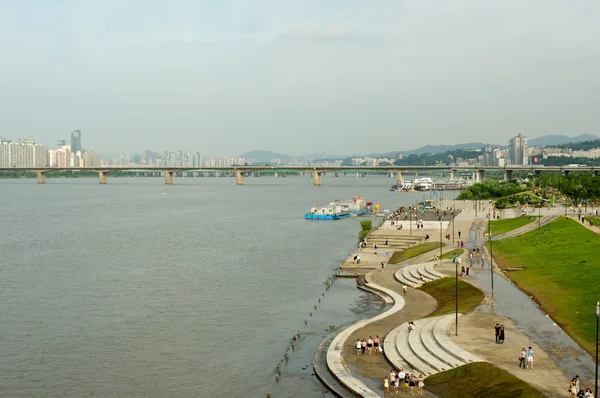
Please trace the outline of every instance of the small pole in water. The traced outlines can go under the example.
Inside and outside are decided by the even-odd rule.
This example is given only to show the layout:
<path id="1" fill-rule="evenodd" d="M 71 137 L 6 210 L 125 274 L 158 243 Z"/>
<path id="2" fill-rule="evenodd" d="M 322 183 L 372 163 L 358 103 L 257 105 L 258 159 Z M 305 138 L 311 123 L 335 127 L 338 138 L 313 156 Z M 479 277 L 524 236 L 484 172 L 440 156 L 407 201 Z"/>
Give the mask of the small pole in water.
<path id="1" fill-rule="evenodd" d="M 312 312 L 310 312 L 310 316 L 312 317 Z"/>
<path id="2" fill-rule="evenodd" d="M 300 335 L 300 330 L 297 330 L 297 336 L 299 339 Z"/>
<path id="3" fill-rule="evenodd" d="M 315 311 L 317 309 L 317 305 L 315 305 L 314 307 Z"/>
<path id="4" fill-rule="evenodd" d="M 324 297 L 325 293 L 322 293 L 322 297 Z"/>
<path id="5" fill-rule="evenodd" d="M 318 300 L 320 304 L 321 300 L 321 299 Z"/>

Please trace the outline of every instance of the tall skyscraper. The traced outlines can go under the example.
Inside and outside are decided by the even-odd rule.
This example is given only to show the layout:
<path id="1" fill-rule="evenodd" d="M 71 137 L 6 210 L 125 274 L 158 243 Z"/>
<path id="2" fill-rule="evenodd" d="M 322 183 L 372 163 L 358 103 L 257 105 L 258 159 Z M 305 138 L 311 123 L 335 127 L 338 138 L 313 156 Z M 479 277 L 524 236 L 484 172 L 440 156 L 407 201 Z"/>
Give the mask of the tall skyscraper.
<path id="1" fill-rule="evenodd" d="M 71 134 L 71 151 L 72 153 L 76 153 L 82 149 L 81 142 L 81 130 L 73 130 Z"/>
<path id="2" fill-rule="evenodd" d="M 525 137 L 519 134 L 517 136 L 510 139 L 509 142 L 510 160 L 512 165 L 528 165 L 529 156 L 528 143 L 527 137 Z"/>

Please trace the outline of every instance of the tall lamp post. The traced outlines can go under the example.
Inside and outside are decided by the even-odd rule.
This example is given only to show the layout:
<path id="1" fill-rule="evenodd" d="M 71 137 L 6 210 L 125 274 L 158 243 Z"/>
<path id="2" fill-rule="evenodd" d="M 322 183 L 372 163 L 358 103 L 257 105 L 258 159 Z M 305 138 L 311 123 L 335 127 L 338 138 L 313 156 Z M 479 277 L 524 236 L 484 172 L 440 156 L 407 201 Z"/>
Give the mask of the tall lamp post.
<path id="1" fill-rule="evenodd" d="M 594 396 L 597 397 L 598 395 L 598 332 L 599 328 L 600 310 L 600 302 L 597 302 L 596 307 L 596 342 L 595 371 L 595 391 Z"/>
<path id="2" fill-rule="evenodd" d="M 491 223 L 492 222 L 488 221 L 488 238 L 490 246 L 490 266 L 491 286 L 491 291 L 493 297 L 494 292 L 494 288 L 493 267 L 493 245 L 491 229 Z"/>
<path id="3" fill-rule="evenodd" d="M 409 219 L 409 226 L 410 232 L 410 236 L 412 236 L 412 209 L 411 211 L 409 207 L 408 215 Z"/>
<path id="4" fill-rule="evenodd" d="M 440 217 L 440 254 L 439 261 L 440 259 L 440 264 L 441 266 L 442 258 L 442 248 L 443 244 L 442 233 L 442 225 L 443 217 Z"/>
<path id="5" fill-rule="evenodd" d="M 458 335 L 458 261 L 455 261 L 455 333 L 457 337 Z"/>

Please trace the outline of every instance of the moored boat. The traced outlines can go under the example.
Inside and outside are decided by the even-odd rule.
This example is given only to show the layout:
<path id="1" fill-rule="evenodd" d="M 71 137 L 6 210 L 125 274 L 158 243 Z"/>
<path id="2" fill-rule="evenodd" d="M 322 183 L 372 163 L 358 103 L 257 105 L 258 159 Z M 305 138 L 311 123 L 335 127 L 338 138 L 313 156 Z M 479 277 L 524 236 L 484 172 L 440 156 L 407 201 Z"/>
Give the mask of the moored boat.
<path id="1" fill-rule="evenodd" d="M 340 204 L 334 204 L 336 203 L 325 206 L 312 207 L 309 213 L 305 214 L 304 218 L 308 220 L 336 220 L 346 218 L 350 216 L 350 211 L 346 209 Z"/>

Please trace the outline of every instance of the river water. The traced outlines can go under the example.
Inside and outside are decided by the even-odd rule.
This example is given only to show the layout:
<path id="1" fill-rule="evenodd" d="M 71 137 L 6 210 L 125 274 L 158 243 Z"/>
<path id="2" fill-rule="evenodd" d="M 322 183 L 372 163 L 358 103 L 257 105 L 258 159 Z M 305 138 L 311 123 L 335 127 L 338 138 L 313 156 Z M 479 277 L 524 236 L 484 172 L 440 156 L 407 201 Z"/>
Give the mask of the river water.
<path id="1" fill-rule="evenodd" d="M 380 177 L 324 177 L 322 187 L 313 187 L 311 177 L 247 178 L 245 186 L 236 186 L 234 178 L 176 178 L 174 186 L 166 186 L 162 178 L 110 178 L 107 185 L 99 185 L 97 179 L 48 179 L 46 185 L 38 185 L 35 180 L 0 180 L 1 253 L 0 281 L 0 396 L 33 397 L 239 396 L 262 397 L 323 396 L 324 389 L 312 374 L 312 355 L 330 325 L 339 326 L 381 310 L 381 302 L 355 288 L 354 280 L 337 280 L 333 288 L 326 292 L 324 282 L 355 246 L 360 221 L 352 218 L 333 222 L 305 221 L 302 215 L 313 205 L 324 204 L 333 199 L 362 195 L 386 208 L 412 203 L 423 194 L 388 192 L 395 179 Z M 274 383 L 273 369 L 281 361 L 290 338 L 300 330 L 301 338 L 284 369 L 280 383 Z"/>

